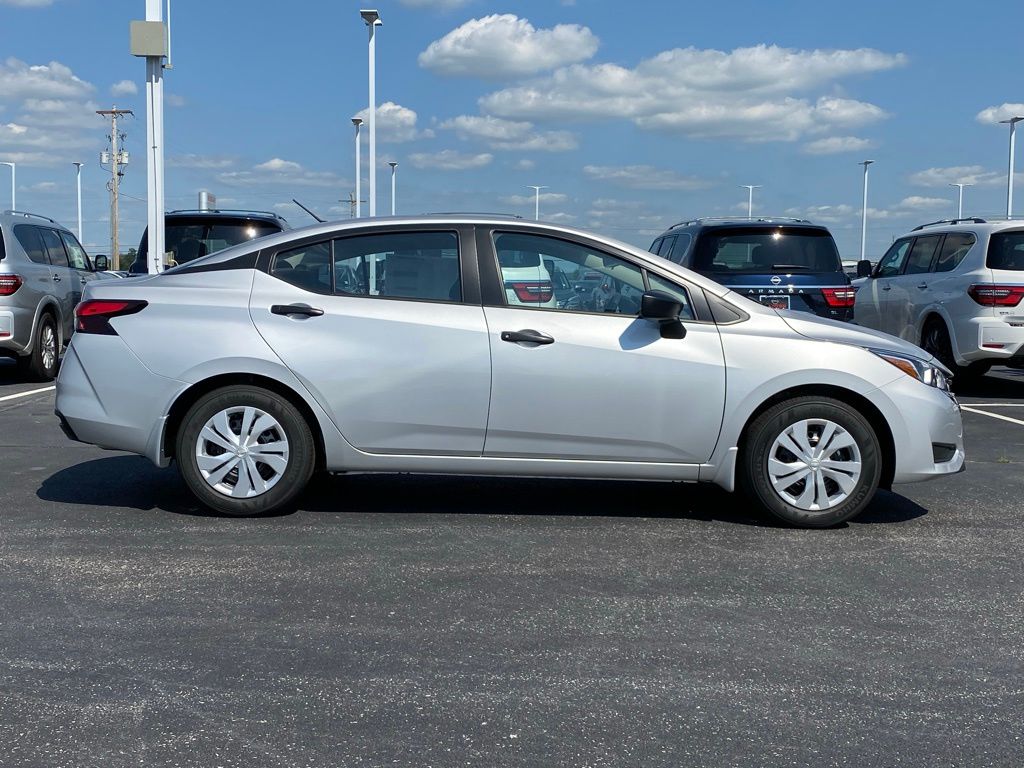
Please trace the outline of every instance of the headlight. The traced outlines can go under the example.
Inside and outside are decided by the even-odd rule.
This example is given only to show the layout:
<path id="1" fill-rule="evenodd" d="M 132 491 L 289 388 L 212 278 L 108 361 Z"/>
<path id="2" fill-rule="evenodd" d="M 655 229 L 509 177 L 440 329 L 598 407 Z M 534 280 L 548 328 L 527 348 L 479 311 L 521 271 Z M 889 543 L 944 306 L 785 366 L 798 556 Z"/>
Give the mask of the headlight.
<path id="1" fill-rule="evenodd" d="M 933 387 L 950 394 L 950 375 L 945 369 L 912 356 L 878 349 L 868 349 L 871 352 L 910 376 L 929 386 Z"/>

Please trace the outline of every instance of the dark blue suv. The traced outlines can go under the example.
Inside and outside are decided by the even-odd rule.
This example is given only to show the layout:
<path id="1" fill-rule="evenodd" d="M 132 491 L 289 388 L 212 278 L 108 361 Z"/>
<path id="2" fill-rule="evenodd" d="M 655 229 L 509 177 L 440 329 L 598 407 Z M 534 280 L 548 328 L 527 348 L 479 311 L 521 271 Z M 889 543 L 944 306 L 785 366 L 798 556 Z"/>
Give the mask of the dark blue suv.
<path id="1" fill-rule="evenodd" d="M 823 317 L 839 320 L 852 320 L 855 295 L 849 276 L 844 273 L 840 257 L 832 236 L 827 228 L 799 219 L 767 218 L 701 218 L 677 224 L 655 240 L 650 251 L 712 279 L 751 299 L 776 309 L 813 312 Z"/>

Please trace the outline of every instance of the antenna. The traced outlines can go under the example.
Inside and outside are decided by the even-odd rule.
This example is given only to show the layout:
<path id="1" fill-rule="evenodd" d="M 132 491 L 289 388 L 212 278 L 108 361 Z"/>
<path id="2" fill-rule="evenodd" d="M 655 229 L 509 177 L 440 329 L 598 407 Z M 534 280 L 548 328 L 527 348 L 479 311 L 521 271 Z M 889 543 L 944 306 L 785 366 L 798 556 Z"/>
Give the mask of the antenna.
<path id="1" fill-rule="evenodd" d="M 320 223 L 324 223 L 327 221 L 322 218 L 307 207 L 298 201 L 297 199 L 293 198 L 292 201 L 294 203 L 308 214 L 318 222 Z"/>

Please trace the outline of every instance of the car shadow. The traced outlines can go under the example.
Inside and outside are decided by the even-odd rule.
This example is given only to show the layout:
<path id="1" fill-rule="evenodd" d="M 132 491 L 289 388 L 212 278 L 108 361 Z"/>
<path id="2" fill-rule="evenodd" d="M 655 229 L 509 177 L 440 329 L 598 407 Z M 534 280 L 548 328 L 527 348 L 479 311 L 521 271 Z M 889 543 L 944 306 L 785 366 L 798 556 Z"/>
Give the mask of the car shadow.
<path id="1" fill-rule="evenodd" d="M 995 370 L 980 378 L 960 381 L 954 380 L 954 391 L 958 396 L 994 399 L 1019 399 L 1024 397 L 1024 370 L 1007 368 L 1002 368 Z"/>
<path id="2" fill-rule="evenodd" d="M 552 516 L 686 519 L 767 528 L 786 527 L 757 511 L 745 497 L 708 485 L 659 482 L 391 474 L 325 475 L 316 476 L 297 503 L 298 510 L 323 513 Z M 145 511 L 157 509 L 176 514 L 206 517 L 219 516 L 197 503 L 174 468 L 162 470 L 140 457 L 120 455 L 87 461 L 62 470 L 44 480 L 37 492 L 37 498 L 52 502 L 103 507 L 125 507 Z M 903 496 L 882 491 L 852 525 L 903 522 L 926 515 L 928 511 Z"/>

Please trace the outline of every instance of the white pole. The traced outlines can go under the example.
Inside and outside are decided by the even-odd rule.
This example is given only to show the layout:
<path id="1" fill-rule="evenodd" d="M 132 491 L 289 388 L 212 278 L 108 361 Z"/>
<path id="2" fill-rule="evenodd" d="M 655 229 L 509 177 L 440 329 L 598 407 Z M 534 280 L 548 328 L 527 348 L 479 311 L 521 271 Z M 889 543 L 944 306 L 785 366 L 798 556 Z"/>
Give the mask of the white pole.
<path id="1" fill-rule="evenodd" d="M 859 164 L 864 165 L 863 183 L 862 221 L 860 260 L 862 261 L 866 259 L 866 243 L 867 221 L 868 189 L 868 167 L 875 161 L 867 160 Z"/>
<path id="2" fill-rule="evenodd" d="M 352 118 L 352 122 L 355 127 L 355 218 L 361 218 L 361 152 L 360 127 L 363 122 L 361 118 Z"/>
<path id="3" fill-rule="evenodd" d="M 530 188 L 535 190 L 535 219 L 538 220 L 540 219 L 539 212 L 540 194 L 540 190 L 547 188 L 547 185 L 526 185 Z"/>
<path id="4" fill-rule="evenodd" d="M 958 208 L 957 219 L 963 219 L 963 203 L 964 187 L 973 185 L 969 183 L 964 183 L 952 183 L 948 184 L 958 188 Z"/>
<path id="5" fill-rule="evenodd" d="M 5 165 L 11 168 L 11 210 L 17 210 L 16 201 L 16 184 L 15 180 L 16 168 L 16 163 L 12 161 L 5 162 L 0 162 L 0 165 Z"/>
<path id="6" fill-rule="evenodd" d="M 396 216 L 396 170 L 399 162 L 392 161 L 388 163 L 391 168 L 391 215 Z"/>
<path id="7" fill-rule="evenodd" d="M 1024 117 L 1016 116 L 999 122 L 1009 124 L 1010 129 L 1009 146 L 1008 171 L 1007 190 L 1007 219 L 1012 219 L 1014 177 L 1015 155 L 1015 133 L 1016 123 L 1024 120 Z"/>
<path id="8" fill-rule="evenodd" d="M 163 93 L 163 56 L 146 56 L 147 146 L 147 212 L 148 244 L 147 265 L 149 274 L 157 274 L 164 269 L 165 240 L 164 221 L 164 146 Z M 146 0 L 146 22 L 163 22 L 163 0 Z"/>
<path id="9" fill-rule="evenodd" d="M 748 220 L 752 220 L 753 216 L 753 190 L 761 187 L 763 185 L 738 185 L 742 188 L 746 188 L 748 191 Z"/>
<path id="10" fill-rule="evenodd" d="M 82 207 L 81 184 L 81 170 L 83 163 L 79 162 L 72 163 L 76 168 L 77 205 L 77 234 L 79 242 L 83 241 L 82 224 Z"/>
<path id="11" fill-rule="evenodd" d="M 376 98 L 375 53 L 375 33 L 376 27 L 382 24 L 377 10 L 365 10 L 360 13 L 369 29 L 368 48 L 368 61 L 369 97 L 368 112 L 369 140 L 369 216 L 376 216 Z"/>

